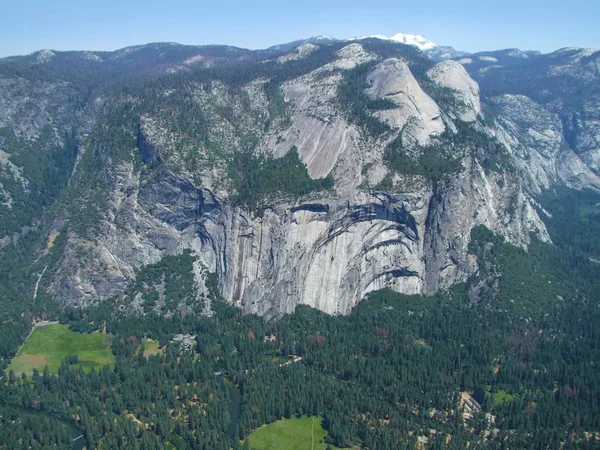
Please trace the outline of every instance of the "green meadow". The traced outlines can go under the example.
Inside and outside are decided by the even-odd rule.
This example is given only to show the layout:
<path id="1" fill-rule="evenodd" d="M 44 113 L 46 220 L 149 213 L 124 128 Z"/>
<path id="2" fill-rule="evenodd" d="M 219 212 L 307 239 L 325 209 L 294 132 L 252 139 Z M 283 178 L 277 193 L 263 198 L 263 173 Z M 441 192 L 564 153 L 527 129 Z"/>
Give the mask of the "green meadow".
<path id="1" fill-rule="evenodd" d="M 159 341 L 147 337 L 143 339 L 143 345 L 144 349 L 143 352 L 143 356 L 147 358 L 162 353 L 162 349 L 160 347 Z"/>
<path id="2" fill-rule="evenodd" d="M 273 450 L 277 449 L 296 450 L 326 450 L 329 446 L 323 442 L 328 432 L 321 426 L 322 418 L 313 416 L 304 416 L 300 418 L 283 419 L 261 427 L 248 436 L 244 443 L 244 448 L 252 450 Z M 334 449 L 338 449 L 330 444 L 329 448 Z"/>
<path id="3" fill-rule="evenodd" d="M 47 364 L 51 373 L 56 373 L 61 364 L 67 357 L 77 355 L 78 361 L 72 365 L 84 368 L 85 373 L 93 368 L 99 371 L 104 365 L 114 365 L 114 357 L 111 351 L 111 336 L 106 334 L 97 332 L 89 334 L 78 333 L 70 330 L 67 325 L 55 324 L 36 328 L 34 330 L 18 353 L 13 359 L 8 368 L 13 370 L 17 374 L 24 372 L 30 374 L 36 367 L 41 373 Z"/>
<path id="4" fill-rule="evenodd" d="M 495 405 L 499 405 L 510 402 L 513 398 L 514 396 L 510 394 L 503 390 L 499 390 L 492 394 L 489 394 L 493 396 L 493 401 Z"/>

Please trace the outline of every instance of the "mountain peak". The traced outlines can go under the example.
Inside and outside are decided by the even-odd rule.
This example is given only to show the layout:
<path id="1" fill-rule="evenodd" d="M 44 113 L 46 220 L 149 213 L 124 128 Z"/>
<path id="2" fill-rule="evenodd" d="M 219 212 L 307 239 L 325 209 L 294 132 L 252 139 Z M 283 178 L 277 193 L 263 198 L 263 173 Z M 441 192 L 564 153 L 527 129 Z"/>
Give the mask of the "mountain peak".
<path id="1" fill-rule="evenodd" d="M 422 50 L 429 50 L 438 46 L 437 44 L 425 38 L 424 36 L 411 34 L 396 33 L 388 39 L 410 45 L 418 46 L 417 47 Z"/>
<path id="2" fill-rule="evenodd" d="M 314 35 L 310 37 L 309 36 L 308 40 L 330 41 L 335 41 L 336 39 L 330 36 L 326 35 Z"/>
<path id="3" fill-rule="evenodd" d="M 416 46 L 418 48 L 423 51 L 433 49 L 439 46 L 435 43 L 430 41 L 421 35 L 407 34 L 401 33 L 397 33 L 392 36 L 388 37 L 381 35 L 371 35 L 352 38 L 349 38 L 349 40 L 358 40 L 362 39 L 373 38 L 392 41 L 399 42 L 408 45 Z"/>

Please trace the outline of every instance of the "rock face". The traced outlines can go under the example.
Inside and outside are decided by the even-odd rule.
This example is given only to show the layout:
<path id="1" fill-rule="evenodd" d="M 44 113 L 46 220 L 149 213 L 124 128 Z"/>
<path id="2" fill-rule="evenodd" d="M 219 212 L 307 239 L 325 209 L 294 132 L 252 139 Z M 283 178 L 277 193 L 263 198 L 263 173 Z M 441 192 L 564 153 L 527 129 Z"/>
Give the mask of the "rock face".
<path id="1" fill-rule="evenodd" d="M 395 109 L 379 111 L 375 115 L 394 128 L 403 129 L 403 138 L 409 143 L 416 143 L 423 145 L 429 141 L 429 137 L 441 134 L 445 128 L 438 105 L 423 91 L 406 63 L 397 59 L 391 58 L 385 60 L 376 66 L 374 70 L 367 77 L 368 88 L 366 93 L 373 98 L 383 98 L 391 100 L 399 106 Z"/>
<path id="2" fill-rule="evenodd" d="M 589 167 L 585 165 L 578 155 L 569 148 L 564 138 L 561 120 L 558 115 L 549 111 L 525 96 L 519 95 L 503 95 L 494 98 L 493 103 L 500 113 L 496 121 L 495 131 L 498 138 L 512 154 L 516 156 L 515 163 L 519 165 L 525 181 L 533 191 L 539 191 L 550 186 L 555 183 L 561 182 L 578 189 L 585 188 L 598 189 L 600 185 L 600 180 Z"/>
<path id="3" fill-rule="evenodd" d="M 356 161 L 363 158 L 361 147 L 360 131 L 341 116 L 336 105 L 336 95 L 338 86 L 343 76 L 343 72 L 377 59 L 375 55 L 366 52 L 360 44 L 350 44 L 337 51 L 334 60 L 303 76 L 285 82 L 282 87 L 283 94 L 291 110 L 290 125 L 264 136 L 259 146 L 264 153 L 279 157 L 287 153 L 292 146 L 296 146 L 301 159 L 306 165 L 310 176 L 315 179 L 324 178 L 336 168 L 345 174 L 337 183 L 337 191 L 346 196 L 352 196 L 357 186 L 362 182 L 360 166 Z"/>
<path id="4" fill-rule="evenodd" d="M 293 311 L 298 304 L 309 305 L 331 314 L 347 314 L 370 291 L 387 287 L 406 294 L 433 294 L 466 279 L 478 269 L 467 253 L 471 228 L 481 224 L 525 249 L 532 234 L 550 240 L 535 206 L 535 195 L 557 184 L 600 190 L 598 174 L 598 99 L 592 95 L 583 102 L 585 114 L 551 102 L 545 104 L 521 93 L 488 91 L 483 107 L 478 84 L 457 61 L 434 64 L 413 53 L 390 58 L 360 43 L 320 45 L 309 43 L 280 57 L 266 59 L 244 69 L 257 71 L 255 76 L 225 73 L 221 78 L 163 79 L 146 90 L 122 95 L 122 88 L 95 98 L 76 119 L 56 99 L 71 86 L 0 78 L 0 84 L 11 92 L 0 95 L 1 125 L 10 127 L 16 136 L 33 139 L 49 124 L 77 127 L 81 148 L 68 189 L 68 203 L 56 206 L 52 223 L 65 224 L 66 243 L 44 289 L 64 304 L 88 306 L 121 294 L 142 267 L 190 248 L 196 260 L 194 277 L 198 291 L 206 295 L 205 270 L 216 273 L 222 296 L 245 311 L 273 318 Z M 236 201 L 234 158 L 243 153 L 259 161 L 283 157 L 294 146 L 311 179 L 333 178 L 334 188 L 296 197 L 276 190 L 256 209 Z M 345 79 L 362 75 L 356 94 L 364 103 L 362 111 L 343 106 L 337 91 Z M 12 161 L 14 151 L 0 135 L 0 160 L 3 170 L 18 173 L 21 168 Z M 27 89 L 39 96 L 42 108 L 26 110 L 17 89 Z M 388 152 L 392 143 L 402 152 L 407 168 L 389 165 Z M 93 233 L 75 226 L 92 213 L 95 226 Z M 473 55 L 469 64 L 477 74 L 489 61 Z M 365 129 L 361 121 L 375 120 L 382 131 L 377 136 Z M 591 57 L 574 58 L 569 52 L 567 70 Z M 504 64 L 501 55 L 483 55 L 497 64 Z M 581 71 L 585 84 L 595 81 L 589 71 Z M 62 58 L 59 52 L 43 64 L 54 64 Z M 191 48 L 185 58 L 197 57 L 199 50 Z M 439 161 L 449 166 L 432 173 Z M 274 72 L 275 90 L 266 75 Z M 184 59 L 173 63 L 175 68 L 187 64 Z M 61 130 L 54 131 L 58 145 Z"/>
<path id="5" fill-rule="evenodd" d="M 266 148 L 270 148 L 274 155 L 281 156 L 287 152 L 292 145 L 296 146 L 302 160 L 307 166 L 308 172 L 312 178 L 322 178 L 331 172 L 338 160 L 339 155 L 351 150 L 358 138 L 357 131 L 349 127 L 342 119 L 338 117 L 330 103 L 335 95 L 337 84 L 340 78 L 339 74 L 325 73 L 318 83 L 313 80 L 319 74 L 310 74 L 303 78 L 286 84 L 284 88 L 285 98 L 295 106 L 292 125 L 279 135 L 279 143 L 275 142 L 273 138 L 264 143 Z"/>
<path id="6" fill-rule="evenodd" d="M 427 72 L 428 77 L 434 82 L 440 86 L 451 89 L 454 93 L 457 103 L 452 109 L 455 114 L 456 118 L 465 122 L 474 122 L 481 113 L 481 107 L 479 95 L 479 86 L 468 74 L 462 65 L 454 61 L 444 61 L 435 66 Z"/>
<path id="7" fill-rule="evenodd" d="M 308 42 L 301 45 L 296 48 L 291 52 L 278 58 L 277 61 L 281 63 L 285 63 L 291 61 L 301 59 L 305 57 L 318 48 L 318 46 Z"/>
<path id="8" fill-rule="evenodd" d="M 503 192 L 496 181 L 488 179 L 481 168 L 473 168 L 479 171 L 476 177 L 450 180 L 448 184 L 422 194 L 391 195 L 383 192 L 362 193 L 352 202 L 331 198 L 322 198 L 298 205 L 276 204 L 259 218 L 239 208 L 224 205 L 207 190 L 197 188 L 166 170 L 125 203 L 120 219 L 121 229 L 112 229 L 106 246 L 99 247 L 93 260 L 110 268 L 104 282 L 88 278 L 94 272 L 101 272 L 98 266 L 91 266 L 86 278 L 80 269 L 61 286 L 60 296 L 86 304 L 93 297 L 105 298 L 118 293 L 133 267 L 158 261 L 161 254 L 176 254 L 184 248 L 194 248 L 206 267 L 218 274 L 224 296 L 247 311 L 273 317 L 292 312 L 298 304 L 306 304 L 331 314 L 346 314 L 369 292 L 386 286 L 407 294 L 433 293 L 467 277 L 475 269 L 469 265 L 466 253 L 469 231 L 475 224 L 484 224 L 519 245 L 526 245 L 529 232 L 536 232 L 547 239 L 542 223 L 522 192 Z M 513 217 L 505 215 L 508 204 L 516 198 L 517 203 Z M 129 268 L 121 272 L 116 267 Z"/>
<path id="9" fill-rule="evenodd" d="M 600 98 L 596 97 L 585 100 L 580 111 L 575 111 L 568 117 L 564 119 L 564 125 L 567 130 L 568 136 L 572 139 L 571 144 L 576 149 L 578 154 L 585 163 L 587 167 L 591 168 L 596 174 L 600 174 Z M 600 57 L 596 64 L 598 72 L 600 74 Z"/>
<path id="10" fill-rule="evenodd" d="M 534 102 L 543 110 L 553 113 L 561 122 L 559 129 L 570 149 L 574 151 L 585 165 L 597 174 L 599 173 L 600 137 L 599 114 L 600 98 L 598 94 L 600 58 L 600 51 L 591 49 L 571 48 L 564 48 L 545 55 L 529 52 L 522 52 L 515 49 L 472 55 L 469 61 L 464 60 L 465 68 L 485 92 L 494 96 L 510 94 L 526 96 L 529 102 Z"/>
<path id="11" fill-rule="evenodd" d="M 421 292 L 422 263 L 418 257 L 422 240 L 415 216 L 422 215 L 425 204 L 419 199 L 394 198 L 383 195 L 364 196 L 362 202 L 349 205 L 334 201 L 296 205 L 290 209 L 283 205 L 267 212 L 261 220 L 251 220 L 239 211 L 231 224 L 231 245 L 238 250 L 227 253 L 227 272 L 224 277 L 225 296 L 239 302 L 244 310 L 272 316 L 293 311 L 297 304 L 310 305 L 331 314 L 349 313 L 352 307 L 368 292 L 389 285 L 408 293 Z"/>

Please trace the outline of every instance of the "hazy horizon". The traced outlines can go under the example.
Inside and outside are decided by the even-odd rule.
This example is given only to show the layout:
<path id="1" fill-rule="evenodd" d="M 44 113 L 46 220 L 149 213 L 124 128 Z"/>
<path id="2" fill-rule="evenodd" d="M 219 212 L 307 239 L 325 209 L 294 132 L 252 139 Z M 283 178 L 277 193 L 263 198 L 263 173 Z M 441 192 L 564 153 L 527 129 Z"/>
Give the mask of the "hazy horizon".
<path id="1" fill-rule="evenodd" d="M 4 5 L 3 12 L 6 22 L 0 30 L 0 57 L 31 54 L 42 49 L 58 50 L 114 51 L 121 48 L 158 42 L 175 42 L 186 45 L 228 45 L 251 49 L 261 49 L 315 35 L 327 35 L 340 39 L 351 37 L 378 34 L 390 36 L 396 33 L 419 34 L 438 44 L 469 52 L 515 48 L 540 51 L 546 53 L 565 47 L 600 48 L 600 30 L 595 20 L 600 14 L 600 5 L 592 5 L 589 1 L 575 0 L 568 4 L 564 2 L 534 0 L 527 2 L 508 0 L 501 5 L 485 5 L 473 0 L 450 4 L 439 0 L 430 0 L 426 8 L 412 8 L 387 0 L 372 4 L 362 2 L 335 0 L 326 3 L 308 0 L 299 5 L 286 5 L 272 0 L 256 2 L 249 6 L 246 2 L 235 1 L 216 4 L 201 4 L 188 0 L 166 3 L 153 0 L 122 3 L 114 0 L 98 3 L 83 4 L 61 0 L 51 3 L 31 0 Z"/>
<path id="2" fill-rule="evenodd" d="M 0 59 L 23 56 L 27 56 L 42 51 L 46 50 L 54 52 L 79 52 L 102 53 L 109 53 L 121 50 L 126 48 L 139 47 L 156 44 L 168 44 L 203 47 L 204 46 L 226 46 L 255 51 L 262 50 L 266 50 L 277 45 L 298 41 L 319 36 L 329 36 L 341 42 L 352 37 L 339 38 L 325 34 L 313 35 L 294 38 L 287 41 L 275 42 L 264 47 L 256 48 L 248 47 L 232 44 L 226 44 L 217 42 L 203 43 L 186 43 L 171 41 L 153 41 L 129 44 L 121 47 L 100 49 L 98 48 L 74 48 L 62 49 L 45 47 L 37 49 L 27 53 L 3 55 L 0 55 Z M 513 49 L 514 48 L 524 51 L 539 51 L 543 54 L 550 53 L 557 51 L 563 48 L 590 48 L 600 50 L 600 47 L 563 46 L 547 51 L 541 51 L 535 48 L 519 47 L 508 47 L 486 48 L 469 52 L 469 51 L 451 46 L 460 51 L 465 51 L 471 54 L 482 52 L 489 52 Z M 436 42 L 435 43 L 441 46 L 445 46 L 448 44 Z M 403 33 L 406 34 L 421 34 L 419 33 Z"/>

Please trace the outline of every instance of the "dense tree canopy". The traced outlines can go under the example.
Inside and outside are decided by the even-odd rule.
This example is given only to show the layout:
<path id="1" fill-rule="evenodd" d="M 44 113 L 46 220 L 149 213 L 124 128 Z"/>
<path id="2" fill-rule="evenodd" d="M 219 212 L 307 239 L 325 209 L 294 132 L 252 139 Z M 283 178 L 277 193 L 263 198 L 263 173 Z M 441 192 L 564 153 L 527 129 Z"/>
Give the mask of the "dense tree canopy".
<path id="1" fill-rule="evenodd" d="M 372 293 L 346 317 L 331 317 L 305 306 L 273 323 L 242 313 L 214 297 L 214 318 L 175 314 L 168 318 L 149 312 L 142 316 L 121 314 L 111 301 L 96 309 L 69 311 L 62 319 L 76 329 L 89 332 L 102 325 L 112 336 L 116 367 L 86 374 L 66 361 L 57 375 L 35 373 L 25 379 L 7 372 L 0 383 L 1 410 L 16 421 L 2 424 L 3 442 L 56 443 L 68 449 L 64 426 L 50 426 L 55 419 L 72 423 L 82 429 L 91 448 L 238 448 L 245 437 L 258 426 L 294 415 L 323 415 L 331 444 L 376 449 L 414 448 L 418 439 L 428 438 L 431 448 L 464 448 L 467 443 L 488 448 L 557 448 L 563 441 L 573 448 L 591 448 L 590 433 L 600 429 L 600 383 L 595 375 L 599 353 L 600 293 L 597 267 L 590 262 L 585 270 L 567 271 L 572 262 L 561 249 L 534 240 L 528 252 L 513 247 L 481 227 L 473 231 L 471 252 L 486 269 L 467 284 L 435 297 L 405 296 L 386 290 Z M 137 290 L 176 272 L 190 271 L 189 253 L 141 271 Z M 481 403 L 483 410 L 466 421 L 462 415 L 461 396 L 466 391 Z M 174 303 L 189 295 L 191 280 L 182 279 L 166 290 Z M 154 356 L 143 357 L 143 337 L 158 339 L 163 350 Z M 186 352 L 173 338 L 176 333 L 195 335 L 196 347 Z M 474 304 L 469 292 L 482 282 L 488 286 Z M 231 408 L 232 388 L 241 397 L 239 407 Z M 46 414 L 43 421 L 31 421 L 28 411 Z"/>

